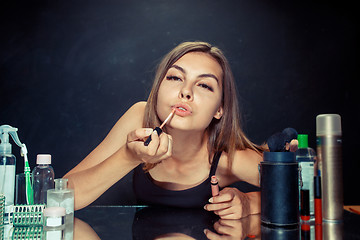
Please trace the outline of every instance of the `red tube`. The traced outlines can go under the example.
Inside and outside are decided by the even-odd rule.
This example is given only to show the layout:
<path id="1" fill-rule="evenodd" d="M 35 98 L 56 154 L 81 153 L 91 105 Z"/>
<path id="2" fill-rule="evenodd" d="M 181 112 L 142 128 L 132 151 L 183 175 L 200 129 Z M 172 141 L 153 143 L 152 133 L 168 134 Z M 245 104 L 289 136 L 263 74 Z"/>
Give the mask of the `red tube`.
<path id="1" fill-rule="evenodd" d="M 309 221 L 310 219 L 310 214 L 309 197 L 309 190 L 307 189 L 301 189 L 301 219 L 304 221 Z"/>
<path id="2" fill-rule="evenodd" d="M 315 224 L 322 224 L 322 205 L 321 182 L 321 178 L 319 174 L 318 175 L 314 177 L 314 202 L 315 220 Z"/>
<path id="3" fill-rule="evenodd" d="M 320 198 L 315 198 L 315 224 L 322 224 L 322 200 L 321 198 L 319 199 Z"/>

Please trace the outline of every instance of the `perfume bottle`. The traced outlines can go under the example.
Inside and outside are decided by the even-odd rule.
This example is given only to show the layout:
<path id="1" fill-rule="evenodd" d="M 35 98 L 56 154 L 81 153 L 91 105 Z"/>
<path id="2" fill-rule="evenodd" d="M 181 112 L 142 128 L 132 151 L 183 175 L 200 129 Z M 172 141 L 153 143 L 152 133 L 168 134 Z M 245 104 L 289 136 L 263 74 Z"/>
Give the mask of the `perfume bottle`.
<path id="1" fill-rule="evenodd" d="M 47 192 L 47 207 L 61 207 L 65 208 L 66 212 L 65 219 L 65 225 L 69 225 L 68 224 L 72 225 L 74 221 L 74 190 L 72 189 L 67 188 L 67 185 L 68 179 L 64 179 L 63 178 L 59 179 L 55 179 L 55 188 L 53 189 L 49 189 Z"/>

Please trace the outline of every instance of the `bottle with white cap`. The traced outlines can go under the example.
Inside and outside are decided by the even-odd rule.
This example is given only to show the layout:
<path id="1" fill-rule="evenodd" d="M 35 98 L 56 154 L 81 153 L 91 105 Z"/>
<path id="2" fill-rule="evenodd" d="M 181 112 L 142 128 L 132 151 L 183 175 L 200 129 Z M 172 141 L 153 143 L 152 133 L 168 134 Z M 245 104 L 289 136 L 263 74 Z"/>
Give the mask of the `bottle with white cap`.
<path id="1" fill-rule="evenodd" d="M 34 203 L 37 204 L 46 204 L 47 202 L 47 190 L 49 189 L 53 189 L 54 187 L 54 178 L 55 176 L 54 171 L 51 165 L 51 155 L 49 154 L 38 154 L 37 157 L 37 162 L 36 160 L 37 166 L 33 169 L 32 173 L 32 177 L 34 193 Z"/>

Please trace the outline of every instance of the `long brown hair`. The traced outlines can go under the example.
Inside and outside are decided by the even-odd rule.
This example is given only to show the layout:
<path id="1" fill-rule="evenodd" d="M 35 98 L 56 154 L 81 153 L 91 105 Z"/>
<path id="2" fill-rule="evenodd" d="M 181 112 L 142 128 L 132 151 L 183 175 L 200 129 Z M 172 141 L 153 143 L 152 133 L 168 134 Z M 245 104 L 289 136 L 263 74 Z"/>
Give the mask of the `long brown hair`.
<path id="1" fill-rule="evenodd" d="M 152 89 L 148 98 L 145 111 L 145 115 L 143 123 L 144 127 L 153 128 L 161 124 L 156 112 L 157 98 L 160 85 L 170 67 L 179 59 L 187 53 L 192 52 L 202 52 L 208 54 L 218 61 L 223 70 L 222 87 L 222 97 L 223 115 L 219 120 L 214 118 L 206 130 L 209 138 L 208 144 L 209 158 L 214 153 L 220 151 L 227 152 L 229 161 L 229 168 L 231 168 L 234 155 L 236 150 L 242 150 L 249 148 L 261 154 L 262 148 L 251 142 L 245 135 L 241 127 L 238 99 L 237 98 L 235 82 L 230 66 L 226 58 L 220 49 L 205 42 L 183 42 L 166 55 L 162 60 L 158 66 L 155 77 Z M 155 166 L 154 164 L 145 164 L 145 169 L 148 170 Z"/>

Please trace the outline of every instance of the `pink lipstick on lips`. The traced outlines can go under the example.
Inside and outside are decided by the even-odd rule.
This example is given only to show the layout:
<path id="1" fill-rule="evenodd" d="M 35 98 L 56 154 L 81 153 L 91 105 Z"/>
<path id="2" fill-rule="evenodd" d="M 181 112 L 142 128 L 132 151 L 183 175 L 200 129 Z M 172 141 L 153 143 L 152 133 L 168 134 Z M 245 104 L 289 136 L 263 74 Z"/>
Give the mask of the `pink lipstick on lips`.
<path id="1" fill-rule="evenodd" d="M 181 116 L 183 117 L 188 116 L 192 114 L 192 110 L 190 106 L 188 104 L 182 103 L 178 103 L 180 104 L 177 104 L 173 106 L 175 110 L 176 115 Z"/>

